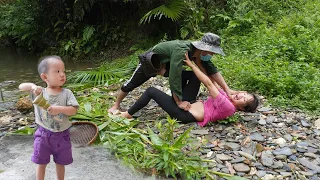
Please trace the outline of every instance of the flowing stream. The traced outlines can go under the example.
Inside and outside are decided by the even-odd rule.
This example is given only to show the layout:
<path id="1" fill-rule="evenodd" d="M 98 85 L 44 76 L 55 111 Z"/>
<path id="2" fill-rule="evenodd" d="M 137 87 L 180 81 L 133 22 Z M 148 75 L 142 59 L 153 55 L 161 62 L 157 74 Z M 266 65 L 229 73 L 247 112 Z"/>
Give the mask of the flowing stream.
<path id="1" fill-rule="evenodd" d="M 39 58 L 37 55 L 18 51 L 12 48 L 0 48 L 0 110 L 4 107 L 12 106 L 5 101 L 7 101 L 13 98 L 17 93 L 19 84 L 23 82 L 32 82 L 42 86 L 46 86 L 45 85 L 40 78 L 37 71 L 37 66 Z M 64 60 L 65 65 L 67 72 L 72 72 L 78 70 L 83 70 L 94 67 L 94 63 L 80 63 L 69 61 Z"/>

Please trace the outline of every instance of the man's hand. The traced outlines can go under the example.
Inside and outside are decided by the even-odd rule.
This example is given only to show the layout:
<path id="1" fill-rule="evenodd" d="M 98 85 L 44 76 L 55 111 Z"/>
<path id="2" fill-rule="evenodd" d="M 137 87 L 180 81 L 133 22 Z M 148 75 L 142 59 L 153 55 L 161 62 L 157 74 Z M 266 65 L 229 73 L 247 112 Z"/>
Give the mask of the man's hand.
<path id="1" fill-rule="evenodd" d="M 247 92 L 245 91 L 237 91 L 230 89 L 226 91 L 226 92 L 230 99 L 233 94 L 237 94 L 243 92 Z"/>
<path id="2" fill-rule="evenodd" d="M 190 102 L 186 101 L 180 101 L 178 105 L 179 108 L 184 110 L 185 111 L 190 111 L 188 110 L 192 107 L 191 106 Z"/>
<path id="3" fill-rule="evenodd" d="M 51 105 L 50 108 L 49 106 L 47 110 L 50 115 L 56 115 L 60 113 L 61 113 L 61 107 L 59 106 L 55 106 Z"/>

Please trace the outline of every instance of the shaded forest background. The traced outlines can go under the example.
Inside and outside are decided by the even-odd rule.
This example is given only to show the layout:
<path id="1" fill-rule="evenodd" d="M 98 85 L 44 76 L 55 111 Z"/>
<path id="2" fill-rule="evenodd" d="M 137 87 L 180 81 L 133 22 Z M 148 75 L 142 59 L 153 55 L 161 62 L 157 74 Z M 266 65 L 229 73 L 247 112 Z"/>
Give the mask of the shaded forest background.
<path id="1" fill-rule="evenodd" d="M 314 115 L 320 115 L 320 73 L 319 69 L 320 59 L 320 48 L 319 44 L 320 30 L 320 2 L 315 0 L 157 0 L 38 0 L 0 0 L 0 43 L 5 46 L 12 46 L 41 54 L 55 54 L 78 61 L 89 61 L 102 62 L 99 72 L 113 72 L 106 68 L 114 59 L 118 59 L 121 64 L 134 64 L 137 60 L 137 53 L 147 49 L 161 41 L 176 39 L 188 39 L 193 40 L 201 38 L 202 34 L 206 32 L 212 32 L 220 35 L 222 39 L 222 47 L 227 55 L 224 57 L 216 56 L 212 60 L 233 89 L 245 89 L 256 92 L 267 97 L 269 102 L 274 106 L 290 108 L 298 108 L 309 112 Z M 93 81 L 92 85 L 106 83 L 106 80 L 98 81 L 96 77 L 85 79 Z M 116 83 L 122 76 L 116 74 L 110 78 Z"/>

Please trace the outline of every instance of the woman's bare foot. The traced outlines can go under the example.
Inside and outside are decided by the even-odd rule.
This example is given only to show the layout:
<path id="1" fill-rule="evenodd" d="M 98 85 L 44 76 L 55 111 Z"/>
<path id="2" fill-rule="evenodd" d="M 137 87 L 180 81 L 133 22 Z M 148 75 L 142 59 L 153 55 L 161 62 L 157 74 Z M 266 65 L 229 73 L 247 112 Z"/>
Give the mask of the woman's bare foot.
<path id="1" fill-rule="evenodd" d="M 108 113 L 115 115 L 116 114 L 120 111 L 119 109 L 120 107 L 116 105 L 113 105 L 108 111 Z"/>
<path id="2" fill-rule="evenodd" d="M 120 116 L 127 119 L 133 119 L 133 118 L 128 112 L 128 111 L 124 112 L 121 112 Z"/>

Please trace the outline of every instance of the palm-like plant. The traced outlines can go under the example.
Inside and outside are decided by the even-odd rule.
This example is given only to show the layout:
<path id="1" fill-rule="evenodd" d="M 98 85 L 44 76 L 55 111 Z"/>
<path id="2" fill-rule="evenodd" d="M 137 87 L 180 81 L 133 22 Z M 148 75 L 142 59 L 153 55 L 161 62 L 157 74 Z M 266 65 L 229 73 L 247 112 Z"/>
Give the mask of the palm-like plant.
<path id="1" fill-rule="evenodd" d="M 154 18 L 159 17 L 160 20 L 163 16 L 164 16 L 171 19 L 173 21 L 177 21 L 183 15 L 185 10 L 186 10 L 186 4 L 184 0 L 169 0 L 168 2 L 154 9 L 153 9 L 143 16 L 140 20 L 140 24 L 144 24 L 147 22 L 149 23 L 151 18 L 154 17 Z"/>
<path id="2" fill-rule="evenodd" d="M 71 77 L 74 83 L 87 83 L 95 85 L 93 86 L 99 85 L 112 84 L 129 74 L 133 71 L 135 67 L 134 63 L 129 63 L 128 65 L 120 67 L 117 67 L 109 65 L 103 65 L 96 69 L 94 69 L 90 71 L 78 71 L 72 74 Z"/>

